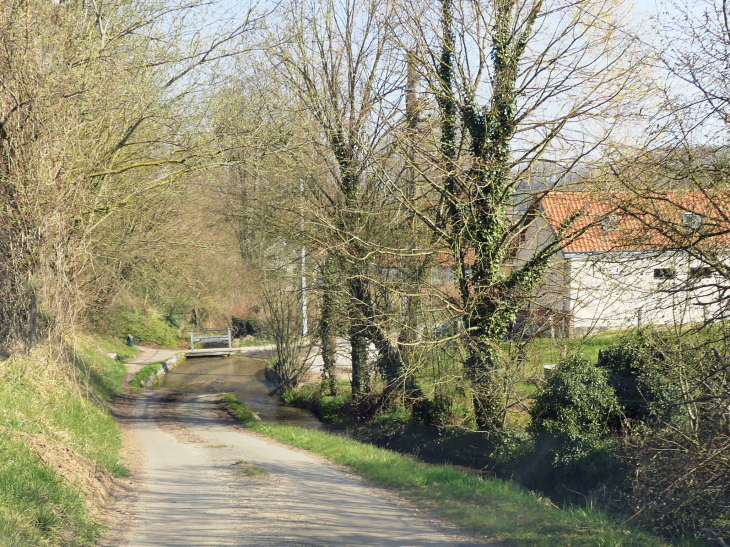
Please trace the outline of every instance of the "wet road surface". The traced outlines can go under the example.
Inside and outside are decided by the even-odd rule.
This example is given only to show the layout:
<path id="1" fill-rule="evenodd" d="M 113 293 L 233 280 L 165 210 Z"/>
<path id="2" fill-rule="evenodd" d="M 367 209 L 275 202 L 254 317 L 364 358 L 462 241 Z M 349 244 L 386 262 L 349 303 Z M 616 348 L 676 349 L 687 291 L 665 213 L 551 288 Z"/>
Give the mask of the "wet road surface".
<path id="1" fill-rule="evenodd" d="M 160 383 L 161 387 L 189 394 L 224 393 L 232 393 L 245 403 L 265 421 L 272 423 L 292 425 L 309 428 L 316 428 L 322 426 L 316 417 L 306 410 L 284 406 L 276 399 L 268 395 L 275 386 L 264 378 L 264 360 L 243 356 L 232 356 L 227 358 L 191 358 L 183 362 L 164 376 Z"/>

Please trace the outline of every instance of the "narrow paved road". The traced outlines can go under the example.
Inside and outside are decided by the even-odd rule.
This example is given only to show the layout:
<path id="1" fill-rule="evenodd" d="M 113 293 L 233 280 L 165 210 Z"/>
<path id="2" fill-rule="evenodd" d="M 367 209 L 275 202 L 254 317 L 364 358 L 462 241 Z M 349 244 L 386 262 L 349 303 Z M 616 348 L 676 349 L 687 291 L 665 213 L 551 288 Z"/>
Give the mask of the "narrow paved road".
<path id="1" fill-rule="evenodd" d="M 371 486 L 358 477 L 311 454 L 288 448 L 242 429 L 223 414 L 218 405 L 219 394 L 183 394 L 166 390 L 146 391 L 129 402 L 124 423 L 128 439 L 135 436 L 138 458 L 137 479 L 132 481 L 127 493 L 110 510 L 110 532 L 101 545 L 135 547 L 162 546 L 367 545 L 404 546 L 476 545 L 421 518 L 416 510 L 385 489 Z"/>

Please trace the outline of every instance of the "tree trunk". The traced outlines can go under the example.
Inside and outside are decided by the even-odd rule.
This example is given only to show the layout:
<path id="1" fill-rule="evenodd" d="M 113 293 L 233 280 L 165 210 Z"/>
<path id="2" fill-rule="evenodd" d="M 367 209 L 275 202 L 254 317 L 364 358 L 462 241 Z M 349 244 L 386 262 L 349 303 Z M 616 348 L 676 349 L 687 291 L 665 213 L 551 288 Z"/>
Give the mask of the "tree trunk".
<path id="1" fill-rule="evenodd" d="M 471 383 L 472 401 L 478 429 L 484 431 L 496 431 L 503 429 L 506 413 L 504 391 L 499 373 L 499 362 L 495 349 L 490 343 L 489 337 L 481 337 L 475 336 L 467 342 L 468 356 L 466 363 L 466 373 Z"/>
<path id="2" fill-rule="evenodd" d="M 335 327 L 334 323 L 337 312 L 336 297 L 336 277 L 334 269 L 333 259 L 328 255 L 322 268 L 323 296 L 319 327 L 319 332 L 321 344 L 321 353 L 323 361 L 322 379 L 323 383 L 323 390 L 331 395 L 337 395 L 338 387 L 335 370 L 336 350 Z"/>
<path id="3" fill-rule="evenodd" d="M 367 367 L 367 352 L 369 341 L 367 310 L 367 282 L 361 276 L 355 276 L 350 282 L 350 316 L 349 339 L 351 346 L 352 378 L 352 393 L 353 399 L 369 391 L 369 377 Z"/>
<path id="4" fill-rule="evenodd" d="M 515 293 L 521 289 L 520 284 L 533 286 L 539 271 L 526 269 L 517 276 L 508 277 L 503 270 L 509 247 L 505 243 L 508 227 L 506 207 L 511 195 L 510 178 L 511 156 L 510 144 L 515 132 L 516 90 L 518 66 L 541 6 L 540 0 L 533 5 L 522 29 L 515 35 L 516 4 L 511 0 L 497 0 L 492 37 L 492 55 L 494 66 L 492 98 L 486 108 L 476 104 L 476 90 L 465 87 L 460 108 L 464 133 L 469 135 L 470 168 L 465 172 L 455 167 L 456 117 L 457 104 L 454 89 L 454 44 L 452 0 L 442 0 L 442 48 L 439 69 L 440 86 L 437 99 L 441 113 L 441 153 L 444 166 L 444 188 L 448 197 L 448 223 L 455 262 L 454 274 L 460 291 L 465 318 L 468 322 L 466 373 L 471 383 L 476 420 L 480 429 L 493 430 L 503 428 L 506 412 L 502 368 L 498 351 L 502 338 L 507 332 L 521 304 Z M 473 264 L 467 265 L 465 258 L 471 248 L 473 252 Z"/>

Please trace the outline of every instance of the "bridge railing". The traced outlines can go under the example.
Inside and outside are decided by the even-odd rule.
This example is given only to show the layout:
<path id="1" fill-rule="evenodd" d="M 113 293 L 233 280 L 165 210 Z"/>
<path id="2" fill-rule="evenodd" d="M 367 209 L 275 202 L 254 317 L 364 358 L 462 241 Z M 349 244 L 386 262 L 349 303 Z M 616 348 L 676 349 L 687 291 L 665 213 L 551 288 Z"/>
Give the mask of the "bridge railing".
<path id="1" fill-rule="evenodd" d="M 191 350 L 195 350 L 195 342 L 207 343 L 214 342 L 227 342 L 229 350 L 232 348 L 232 333 L 231 328 L 226 329 L 226 334 L 222 334 L 224 329 L 199 329 L 190 331 L 190 342 Z"/>

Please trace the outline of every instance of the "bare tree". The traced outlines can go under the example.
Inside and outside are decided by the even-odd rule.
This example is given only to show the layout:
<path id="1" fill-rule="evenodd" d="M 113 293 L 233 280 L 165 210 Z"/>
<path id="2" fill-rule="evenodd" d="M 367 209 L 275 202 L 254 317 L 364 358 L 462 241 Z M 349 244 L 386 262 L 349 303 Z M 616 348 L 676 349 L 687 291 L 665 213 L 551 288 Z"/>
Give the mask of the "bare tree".
<path id="1" fill-rule="evenodd" d="M 369 389 L 367 355 L 369 342 L 375 344 L 381 356 L 398 363 L 400 356 L 398 349 L 378 320 L 381 316 L 375 306 L 371 257 L 379 252 L 369 233 L 377 214 L 375 207 L 383 202 L 383 196 L 374 185 L 373 166 L 383 149 L 395 108 L 389 103 L 397 93 L 401 78 L 396 65 L 397 50 L 393 50 L 392 5 L 380 2 L 350 0 L 342 2 L 293 2 L 289 4 L 279 34 L 288 38 L 275 53 L 273 62 L 296 96 L 296 105 L 306 109 L 314 123 L 310 126 L 311 138 L 318 146 L 316 152 L 332 183 L 318 183 L 310 193 L 310 199 L 319 201 L 320 207 L 310 209 L 315 227 L 313 240 L 330 255 L 327 271 L 331 273 L 334 263 L 345 279 L 349 295 L 348 316 L 353 376 L 352 389 L 355 396 Z M 327 307 L 335 300 L 325 295 L 323 313 L 326 317 L 332 313 Z"/>
<path id="2" fill-rule="evenodd" d="M 730 57 L 730 11 L 726 2 L 709 0 L 681 3 L 658 20 L 664 38 L 657 55 L 663 78 L 657 80 L 654 92 L 660 103 L 643 136 L 633 145 L 617 146 L 613 152 L 611 178 L 623 198 L 620 216 L 630 228 L 623 235 L 634 245 L 650 245 L 657 260 L 671 261 L 673 265 L 659 291 L 680 310 L 674 323 L 661 332 L 643 334 L 653 344 L 646 358 L 655 375 L 667 381 L 666 401 L 658 405 L 656 419 L 645 434 L 631 437 L 631 452 L 626 455 L 636 473 L 628 499 L 634 511 L 631 518 L 674 533 L 690 533 L 705 527 L 727 532 L 729 462 L 727 324 L 730 313 L 730 212 L 727 132 L 730 110 L 727 68 Z"/>

